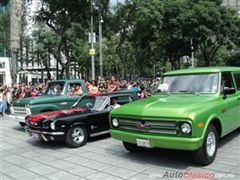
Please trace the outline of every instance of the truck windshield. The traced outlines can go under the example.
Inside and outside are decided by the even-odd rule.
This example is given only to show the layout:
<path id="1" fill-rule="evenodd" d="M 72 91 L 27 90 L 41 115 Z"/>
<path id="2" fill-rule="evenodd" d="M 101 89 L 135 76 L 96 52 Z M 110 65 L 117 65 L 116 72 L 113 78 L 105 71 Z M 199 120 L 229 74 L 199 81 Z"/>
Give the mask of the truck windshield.
<path id="1" fill-rule="evenodd" d="M 157 92 L 170 93 L 217 93 L 218 87 L 219 78 L 219 74 L 217 73 L 212 73 L 210 74 L 191 74 L 177 75 L 167 76 L 163 77 L 158 87 Z"/>
<path id="2" fill-rule="evenodd" d="M 79 107 L 86 108 L 93 110 L 100 111 L 103 104 L 107 98 L 106 96 L 85 96 L 81 98 L 75 107 Z"/>
<path id="3" fill-rule="evenodd" d="M 49 82 L 48 87 L 46 91 L 45 95 L 53 96 L 57 96 L 65 94 L 64 93 L 63 91 L 64 87 L 64 82 L 53 82 L 55 83 L 50 83 Z"/>

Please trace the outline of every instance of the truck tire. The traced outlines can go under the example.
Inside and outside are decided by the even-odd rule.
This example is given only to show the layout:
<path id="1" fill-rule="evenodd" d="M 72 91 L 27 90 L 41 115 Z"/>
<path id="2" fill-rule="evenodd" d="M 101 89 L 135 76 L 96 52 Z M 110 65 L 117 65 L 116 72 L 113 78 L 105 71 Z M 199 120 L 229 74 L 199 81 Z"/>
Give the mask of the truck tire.
<path id="1" fill-rule="evenodd" d="M 143 148 L 136 145 L 136 144 L 125 142 L 123 142 L 123 144 L 126 150 L 127 149 L 129 151 L 134 153 L 139 152 L 143 150 Z"/>
<path id="2" fill-rule="evenodd" d="M 216 128 L 213 124 L 210 124 L 207 130 L 206 134 L 204 138 L 204 141 L 201 147 L 197 150 L 192 152 L 192 158 L 195 163 L 202 165 L 207 165 L 211 164 L 214 160 L 216 156 L 217 153 L 218 143 L 219 138 L 218 135 Z"/>
<path id="3" fill-rule="evenodd" d="M 86 144 L 87 139 L 88 135 L 86 128 L 82 126 L 74 126 L 70 128 L 67 133 L 65 139 L 66 144 L 70 147 L 72 148 L 79 147 L 80 147 Z"/>

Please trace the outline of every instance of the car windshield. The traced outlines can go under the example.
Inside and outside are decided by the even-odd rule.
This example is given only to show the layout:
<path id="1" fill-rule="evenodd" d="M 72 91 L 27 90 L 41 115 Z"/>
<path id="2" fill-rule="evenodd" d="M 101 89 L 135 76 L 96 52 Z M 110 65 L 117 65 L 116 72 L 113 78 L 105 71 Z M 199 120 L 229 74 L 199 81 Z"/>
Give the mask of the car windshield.
<path id="1" fill-rule="evenodd" d="M 103 104 L 107 98 L 106 96 L 85 96 L 80 99 L 75 107 L 79 107 L 86 108 L 93 110 L 100 111 Z"/>
<path id="2" fill-rule="evenodd" d="M 64 87 L 64 82 L 53 82 L 55 83 L 50 83 L 49 82 L 48 87 L 46 91 L 45 95 L 53 96 L 57 96 L 65 94 L 64 93 L 63 91 Z"/>
<path id="3" fill-rule="evenodd" d="M 217 73 L 212 73 L 210 74 L 191 74 L 179 75 L 167 76 L 163 77 L 158 87 L 157 92 L 170 93 L 217 93 L 218 87 L 219 78 L 219 74 Z"/>

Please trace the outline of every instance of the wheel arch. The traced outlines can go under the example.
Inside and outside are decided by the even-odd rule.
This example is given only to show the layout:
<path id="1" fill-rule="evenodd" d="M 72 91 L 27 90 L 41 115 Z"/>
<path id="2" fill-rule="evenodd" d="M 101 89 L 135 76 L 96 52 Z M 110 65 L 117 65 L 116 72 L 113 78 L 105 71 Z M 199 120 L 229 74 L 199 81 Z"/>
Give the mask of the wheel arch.
<path id="1" fill-rule="evenodd" d="M 212 117 L 208 124 L 206 128 L 209 128 L 207 127 L 211 124 L 214 125 L 217 131 L 219 139 L 222 135 L 222 125 L 220 119 L 218 117 L 214 117 L 213 119 Z"/>

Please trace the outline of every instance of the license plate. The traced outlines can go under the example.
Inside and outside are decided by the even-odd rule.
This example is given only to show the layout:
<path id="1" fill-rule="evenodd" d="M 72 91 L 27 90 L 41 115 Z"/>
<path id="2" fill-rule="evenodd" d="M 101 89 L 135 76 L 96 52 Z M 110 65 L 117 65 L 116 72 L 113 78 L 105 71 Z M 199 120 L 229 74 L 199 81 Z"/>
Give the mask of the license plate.
<path id="1" fill-rule="evenodd" d="M 41 140 L 40 135 L 36 133 L 32 133 L 32 137 L 37 140 Z"/>
<path id="2" fill-rule="evenodd" d="M 137 145 L 137 146 L 150 148 L 151 146 L 150 145 L 150 141 L 145 139 L 136 139 Z"/>

